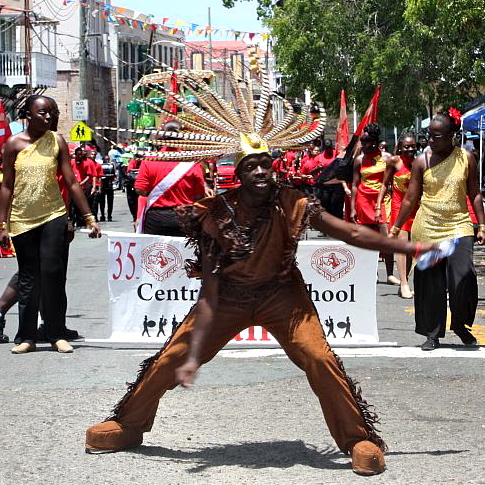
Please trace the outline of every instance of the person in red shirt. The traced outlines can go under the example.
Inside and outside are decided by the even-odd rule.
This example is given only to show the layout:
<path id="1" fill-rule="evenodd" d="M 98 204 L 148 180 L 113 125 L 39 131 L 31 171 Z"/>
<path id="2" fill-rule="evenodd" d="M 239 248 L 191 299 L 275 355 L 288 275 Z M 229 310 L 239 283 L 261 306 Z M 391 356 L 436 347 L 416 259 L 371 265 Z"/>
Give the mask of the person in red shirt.
<path id="1" fill-rule="evenodd" d="M 94 185 L 96 181 L 95 176 L 96 178 L 97 171 L 95 166 L 95 162 L 87 158 L 85 151 L 82 147 L 77 147 L 74 152 L 74 158 L 71 163 L 75 176 L 83 191 L 91 209 L 93 204 L 92 200 L 95 188 Z M 77 227 L 84 227 L 85 225 L 83 215 L 79 213 L 77 207 L 73 205 L 71 213 L 74 214 L 74 222 Z"/>
<path id="2" fill-rule="evenodd" d="M 196 162 L 172 162 L 151 160 L 147 157 L 142 162 L 135 184 L 135 188 L 138 194 L 146 197 L 146 204 L 138 222 L 137 232 L 141 233 L 184 237 L 177 220 L 175 210 L 178 206 L 191 204 L 205 196 L 206 190 L 205 181 L 201 165 Z M 177 132 L 181 130 L 181 124 L 173 119 L 164 125 L 163 131 Z M 161 151 L 169 151 L 169 147 L 163 147 Z"/>
<path id="3" fill-rule="evenodd" d="M 93 177 L 93 185 L 91 201 L 91 209 L 93 214 L 98 222 L 98 209 L 100 205 L 101 193 L 102 188 L 101 184 L 104 173 L 101 163 L 97 162 L 93 155 L 89 156 L 88 152 L 88 161 L 92 162 L 93 170 L 95 174 Z M 103 214 L 103 219 L 105 219 L 104 216 Z"/>
<path id="4" fill-rule="evenodd" d="M 305 194 L 310 195 L 314 195 L 315 191 L 315 177 L 321 168 L 319 164 L 319 160 L 318 155 L 320 154 L 319 147 L 315 145 L 312 145 L 306 149 L 302 157 L 301 162 L 301 172 L 303 183 L 301 188 Z"/>

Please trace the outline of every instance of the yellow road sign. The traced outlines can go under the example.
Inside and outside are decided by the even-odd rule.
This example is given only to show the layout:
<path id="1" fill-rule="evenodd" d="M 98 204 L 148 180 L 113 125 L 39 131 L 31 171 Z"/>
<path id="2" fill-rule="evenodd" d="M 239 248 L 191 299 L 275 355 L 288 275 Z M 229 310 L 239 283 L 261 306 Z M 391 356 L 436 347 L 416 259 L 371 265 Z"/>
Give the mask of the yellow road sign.
<path id="1" fill-rule="evenodd" d="M 70 130 L 70 137 L 71 141 L 91 141 L 92 137 L 92 131 L 84 122 L 80 121 Z"/>

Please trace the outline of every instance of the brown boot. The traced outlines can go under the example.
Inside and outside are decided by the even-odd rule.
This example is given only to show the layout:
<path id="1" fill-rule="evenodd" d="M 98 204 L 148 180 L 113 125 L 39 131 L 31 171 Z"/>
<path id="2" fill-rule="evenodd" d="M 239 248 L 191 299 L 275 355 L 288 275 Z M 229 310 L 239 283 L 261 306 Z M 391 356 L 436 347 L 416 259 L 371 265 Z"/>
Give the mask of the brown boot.
<path id="1" fill-rule="evenodd" d="M 85 452 L 91 454 L 110 453 L 136 447 L 142 444 L 143 440 L 143 433 L 132 428 L 123 427 L 123 425 L 115 421 L 109 420 L 87 428 L 86 435 L 86 445 Z"/>
<path id="2" fill-rule="evenodd" d="M 351 453 L 352 459 L 352 468 L 355 473 L 361 475 L 374 475 L 382 473 L 386 468 L 383 452 L 373 443 L 369 441 L 360 441 L 352 449 Z"/>

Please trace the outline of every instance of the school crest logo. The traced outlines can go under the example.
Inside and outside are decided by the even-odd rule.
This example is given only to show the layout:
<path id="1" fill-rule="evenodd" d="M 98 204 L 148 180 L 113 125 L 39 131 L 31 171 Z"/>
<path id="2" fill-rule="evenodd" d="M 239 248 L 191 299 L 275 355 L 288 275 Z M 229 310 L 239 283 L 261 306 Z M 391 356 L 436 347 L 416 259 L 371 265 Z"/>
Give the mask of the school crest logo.
<path id="1" fill-rule="evenodd" d="M 340 279 L 352 270 L 355 265 L 355 259 L 353 254 L 348 250 L 342 247 L 334 246 L 328 246 L 326 247 L 322 247 L 313 253 L 311 260 L 311 266 L 316 272 L 322 275 L 331 282 L 334 282 Z"/>
<path id="2" fill-rule="evenodd" d="M 158 281 L 162 281 L 168 278 L 172 275 L 179 269 L 183 267 L 182 262 L 182 256 L 179 250 L 175 247 L 169 244 L 163 243 L 155 243 L 146 247 L 142 252 L 142 267 Z"/>

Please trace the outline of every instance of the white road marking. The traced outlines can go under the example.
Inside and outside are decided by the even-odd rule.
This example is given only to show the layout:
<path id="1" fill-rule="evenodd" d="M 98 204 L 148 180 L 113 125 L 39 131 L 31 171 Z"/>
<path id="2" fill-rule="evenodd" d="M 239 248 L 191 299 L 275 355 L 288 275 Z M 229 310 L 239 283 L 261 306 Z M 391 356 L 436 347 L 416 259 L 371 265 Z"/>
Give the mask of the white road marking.
<path id="1" fill-rule="evenodd" d="M 336 354 L 343 357 L 376 357 L 399 358 L 474 358 L 485 359 L 485 347 L 473 348 L 466 348 L 458 345 L 454 346 L 442 347 L 433 351 L 423 351 L 418 347 L 384 347 L 350 348 L 333 348 Z M 222 350 L 219 355 L 226 358 L 256 358 L 272 356 L 283 357 L 287 357 L 282 349 L 232 349 L 230 350 Z"/>

